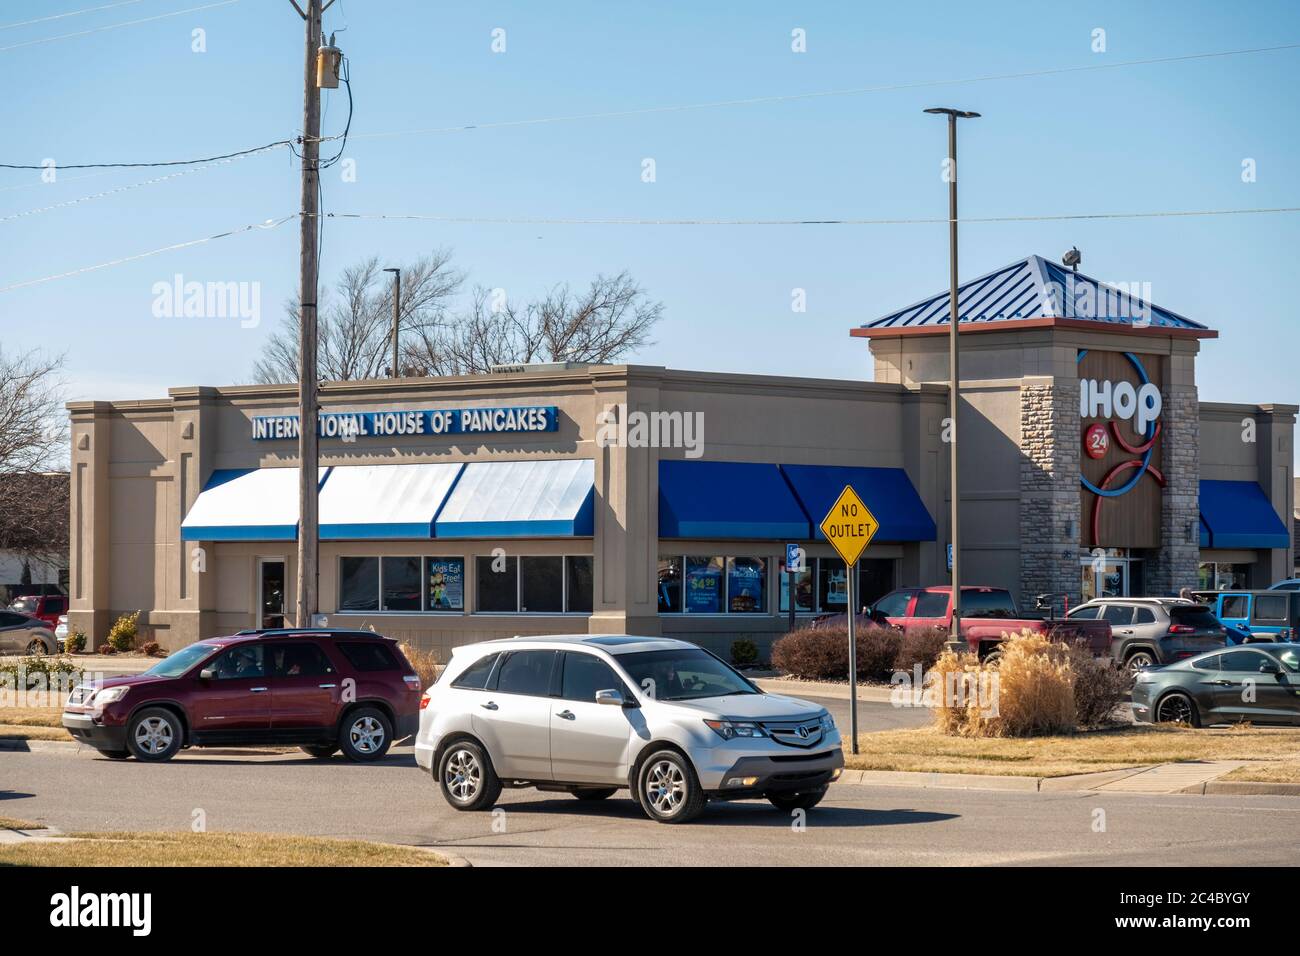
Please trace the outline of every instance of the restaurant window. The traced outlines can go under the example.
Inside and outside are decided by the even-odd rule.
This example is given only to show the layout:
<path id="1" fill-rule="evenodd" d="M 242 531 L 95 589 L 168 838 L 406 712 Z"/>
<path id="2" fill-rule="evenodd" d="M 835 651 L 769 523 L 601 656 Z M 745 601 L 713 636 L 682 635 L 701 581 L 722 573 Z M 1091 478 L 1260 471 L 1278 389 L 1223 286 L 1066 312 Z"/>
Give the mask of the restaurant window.
<path id="1" fill-rule="evenodd" d="M 723 597 L 724 580 L 723 575 L 724 560 L 720 557 L 697 556 L 687 555 L 685 562 L 684 613 L 720 613 L 724 610 Z"/>
<path id="2" fill-rule="evenodd" d="M 516 557 L 505 557 L 479 556 L 476 565 L 476 597 L 475 610 L 479 612 L 512 613 L 518 611 L 518 566 Z"/>
<path id="3" fill-rule="evenodd" d="M 763 558 L 733 557 L 727 559 L 727 610 L 731 613 L 767 613 L 766 593 L 767 563 Z"/>
<path id="4" fill-rule="evenodd" d="M 593 608 L 593 558 L 589 556 L 566 556 L 566 610 L 571 613 L 591 613 Z"/>
<path id="5" fill-rule="evenodd" d="M 1200 590 L 1246 589 L 1250 565 L 1219 562 L 1201 562 L 1198 567 L 1198 582 Z"/>
<path id="6" fill-rule="evenodd" d="M 535 557 L 529 556 L 521 558 L 520 577 L 520 611 L 530 613 L 558 613 L 563 611 L 563 558 L 556 556 Z"/>
<path id="7" fill-rule="evenodd" d="M 818 606 L 821 611 L 831 613 L 847 613 L 848 591 L 848 580 L 845 565 L 841 559 L 818 559 L 818 587 L 817 592 Z"/>
<path id="8" fill-rule="evenodd" d="M 340 562 L 338 608 L 340 612 L 361 611 L 375 611 L 379 609 L 379 559 L 375 557 L 341 557 Z"/>
<path id="9" fill-rule="evenodd" d="M 421 559 L 417 557 L 383 557 L 381 563 L 382 611 L 420 611 L 422 603 L 421 570 Z"/>
<path id="10" fill-rule="evenodd" d="M 464 611 L 464 558 L 452 558 L 426 557 L 425 562 L 425 577 L 427 589 L 426 609 L 430 611 Z"/>
<path id="11" fill-rule="evenodd" d="M 795 612 L 811 612 L 815 610 L 814 571 L 816 563 L 815 559 L 804 559 L 804 570 L 794 573 L 795 596 Z M 789 583 L 785 561 L 781 559 L 779 565 L 778 589 L 779 593 L 779 609 L 782 614 L 789 614 Z"/>
<path id="12" fill-rule="evenodd" d="M 683 560 L 680 555 L 659 558 L 657 576 L 658 608 L 659 613 L 678 613 L 682 611 Z"/>

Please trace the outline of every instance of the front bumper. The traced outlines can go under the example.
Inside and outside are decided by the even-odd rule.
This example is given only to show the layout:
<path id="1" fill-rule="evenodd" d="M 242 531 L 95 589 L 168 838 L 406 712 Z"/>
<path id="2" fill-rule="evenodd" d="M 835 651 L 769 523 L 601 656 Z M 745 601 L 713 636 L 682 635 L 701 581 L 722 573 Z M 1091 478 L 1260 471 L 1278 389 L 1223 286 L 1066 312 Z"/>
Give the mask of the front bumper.
<path id="1" fill-rule="evenodd" d="M 831 749 L 805 754 L 751 755 L 738 759 L 722 774 L 715 787 L 709 790 L 712 797 L 723 799 L 743 798 L 770 793 L 787 793 L 804 792 L 822 788 L 838 777 L 845 763 L 842 749 L 837 745 Z"/>
<path id="2" fill-rule="evenodd" d="M 102 751 L 126 751 L 126 726 L 122 724 L 105 724 L 96 722 L 94 714 L 65 711 L 62 716 L 62 724 L 75 739 Z"/>

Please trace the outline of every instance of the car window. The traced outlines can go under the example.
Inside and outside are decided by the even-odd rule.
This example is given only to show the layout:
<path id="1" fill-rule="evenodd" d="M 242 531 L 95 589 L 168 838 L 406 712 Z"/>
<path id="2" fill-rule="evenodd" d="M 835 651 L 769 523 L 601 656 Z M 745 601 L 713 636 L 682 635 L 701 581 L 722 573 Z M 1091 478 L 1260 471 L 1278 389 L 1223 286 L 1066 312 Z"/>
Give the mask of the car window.
<path id="1" fill-rule="evenodd" d="M 1014 602 L 1009 592 L 1002 589 L 980 590 L 963 590 L 961 596 L 961 612 L 963 617 L 996 618 L 1010 618 L 1015 616 L 1016 611 Z"/>
<path id="2" fill-rule="evenodd" d="M 1290 596 L 1286 594 L 1271 594 L 1267 595 L 1257 595 L 1254 604 L 1254 615 L 1257 621 L 1276 621 L 1280 622 L 1286 620 L 1290 601 Z"/>
<path id="3" fill-rule="evenodd" d="M 1097 619 L 1101 610 L 1101 605 L 1086 605 L 1072 609 L 1066 616 L 1071 619 Z"/>
<path id="4" fill-rule="evenodd" d="M 66 603 L 66 599 L 62 598 L 50 598 L 47 604 L 46 614 L 62 614 L 67 610 Z"/>
<path id="5" fill-rule="evenodd" d="M 1134 624 L 1153 624 L 1156 620 L 1153 610 L 1146 607 L 1137 607 L 1135 613 Z"/>
<path id="6" fill-rule="evenodd" d="M 1218 654 L 1211 654 L 1193 661 L 1192 666 L 1197 669 L 1208 671 L 1216 671 L 1220 669 L 1219 665 L 1222 655 Z"/>
<path id="7" fill-rule="evenodd" d="M 494 665 L 500 655 L 498 651 L 482 657 L 473 663 L 462 672 L 452 683 L 452 687 L 464 689 L 483 689 Z"/>
<path id="8" fill-rule="evenodd" d="M 574 652 L 565 652 L 561 697 L 568 700 L 594 702 L 597 690 L 617 690 L 621 693 L 625 693 L 625 686 L 606 662 L 590 654 Z"/>
<path id="9" fill-rule="evenodd" d="M 914 592 L 910 591 L 899 591 L 883 596 L 875 605 L 874 610 L 879 614 L 888 617 L 901 617 L 906 615 L 909 600 Z"/>
<path id="10" fill-rule="evenodd" d="M 1233 594 L 1235 595 L 1223 595 L 1221 599 L 1221 610 L 1220 617 L 1231 619 L 1244 619 L 1248 617 L 1249 607 L 1249 595 Z"/>
<path id="11" fill-rule="evenodd" d="M 1134 608 L 1126 605 L 1111 604 L 1106 606 L 1101 617 L 1113 626 L 1126 626 L 1132 624 L 1134 615 Z"/>
<path id="12" fill-rule="evenodd" d="M 7 612 L 0 612 L 0 627 L 11 627 L 25 625 L 31 622 L 31 619 L 24 615 L 5 611 Z"/>
<path id="13" fill-rule="evenodd" d="M 265 676 L 264 657 L 264 647 L 259 644 L 247 644 L 232 648 L 217 658 L 212 666 L 216 671 L 216 679 L 222 680 L 228 679 L 260 678 Z"/>
<path id="14" fill-rule="evenodd" d="M 949 604 L 949 593 L 939 591 L 923 591 L 918 594 L 916 605 L 912 616 L 919 618 L 943 618 L 947 616 Z"/>
<path id="15" fill-rule="evenodd" d="M 1169 608 L 1169 614 L 1171 623 L 1202 629 L 1221 630 L 1223 626 L 1206 605 L 1176 605 Z"/>
<path id="16" fill-rule="evenodd" d="M 400 669 L 398 663 L 389 647 L 377 641 L 365 641 L 363 642 L 343 642 L 336 645 L 340 651 L 355 669 L 364 672 L 371 672 Z"/>
<path id="17" fill-rule="evenodd" d="M 499 692 L 535 696 L 547 696 L 550 691 L 551 672 L 556 652 L 548 650 L 517 651 L 510 654 L 501 665 L 496 688 Z"/>
<path id="18" fill-rule="evenodd" d="M 279 677 L 322 676 L 334 673 L 334 669 L 320 647 L 313 642 L 303 641 L 297 641 L 289 643 L 269 645 L 267 652 L 269 656 L 272 676 Z"/>
<path id="19" fill-rule="evenodd" d="M 29 614 L 35 612 L 39 599 L 35 596 L 24 596 L 15 600 L 10 606 L 13 610 Z"/>
<path id="20" fill-rule="evenodd" d="M 1232 672 L 1250 672 L 1255 673 L 1259 672 L 1260 665 L 1265 662 L 1265 655 L 1252 651 L 1234 651 L 1221 655 L 1220 670 Z"/>
<path id="21" fill-rule="evenodd" d="M 204 644 L 192 644 L 170 655 L 145 671 L 146 674 L 163 677 L 176 677 L 183 674 L 196 664 L 217 650 L 218 645 Z"/>
<path id="22" fill-rule="evenodd" d="M 1279 651 L 1276 656 L 1283 664 L 1287 669 L 1293 672 L 1300 672 L 1300 653 L 1293 649 L 1287 649 Z"/>
<path id="23" fill-rule="evenodd" d="M 617 661 L 638 687 L 655 700 L 687 700 L 718 696 L 747 695 L 761 693 L 754 685 L 724 662 L 699 647 L 620 654 Z"/>

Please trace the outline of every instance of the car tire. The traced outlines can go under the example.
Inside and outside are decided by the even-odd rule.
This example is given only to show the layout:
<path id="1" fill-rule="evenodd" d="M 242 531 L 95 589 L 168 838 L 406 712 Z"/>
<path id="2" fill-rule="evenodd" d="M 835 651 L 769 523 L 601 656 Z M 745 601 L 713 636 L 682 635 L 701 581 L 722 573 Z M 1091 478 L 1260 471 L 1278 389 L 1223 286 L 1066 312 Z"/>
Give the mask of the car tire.
<path id="1" fill-rule="evenodd" d="M 99 753 L 103 757 L 114 760 L 121 760 L 128 759 L 131 755 L 130 751 L 126 750 L 100 750 Z"/>
<path id="2" fill-rule="evenodd" d="M 589 802 L 604 800 L 615 794 L 618 789 L 613 787 L 603 788 L 591 787 L 593 788 L 580 788 L 572 791 L 573 796 L 582 801 Z"/>
<path id="3" fill-rule="evenodd" d="M 1144 650 L 1137 650 L 1128 655 L 1125 660 L 1125 669 L 1130 677 L 1135 677 L 1139 670 L 1145 667 L 1154 666 L 1157 662 L 1154 656 L 1151 652 Z"/>
<path id="4" fill-rule="evenodd" d="M 640 766 L 637 777 L 638 803 L 651 819 L 661 823 L 685 823 L 699 816 L 706 804 L 707 798 L 690 761 L 674 750 L 661 750 L 650 755 Z"/>
<path id="5" fill-rule="evenodd" d="M 1195 703 L 1187 694 L 1176 691 L 1165 694 L 1157 701 L 1153 713 L 1153 723 L 1182 723 L 1195 728 L 1201 726 L 1198 710 Z"/>
<path id="6" fill-rule="evenodd" d="M 788 812 L 798 809 L 809 810 L 818 805 L 827 793 L 828 787 L 823 787 L 817 790 L 798 793 L 777 793 L 767 794 L 766 797 L 773 806 L 780 810 Z"/>
<path id="7" fill-rule="evenodd" d="M 499 797 L 503 786 L 484 750 L 477 742 L 470 740 L 459 740 L 446 747 L 439 759 L 437 767 L 437 781 L 445 799 L 454 809 L 465 811 L 479 811 L 491 809 Z"/>
<path id="8" fill-rule="evenodd" d="M 331 757 L 338 752 L 340 748 L 336 743 L 329 745 L 304 745 L 300 746 L 300 750 L 316 759 L 326 759 Z"/>
<path id="9" fill-rule="evenodd" d="M 171 759 L 181 749 L 184 734 L 180 718 L 173 711 L 158 707 L 143 708 L 128 721 L 126 742 L 129 752 L 139 760 L 149 762 L 163 762 Z"/>
<path id="10" fill-rule="evenodd" d="M 355 762 L 366 762 L 381 759 L 387 752 L 392 743 L 393 733 L 391 722 L 382 711 L 374 707 L 361 707 L 348 712 L 344 717 L 340 727 L 339 746 L 346 758 Z"/>
<path id="11" fill-rule="evenodd" d="M 35 638 L 26 646 L 26 654 L 29 656 L 41 656 L 47 654 L 48 650 L 44 642 L 39 638 Z"/>

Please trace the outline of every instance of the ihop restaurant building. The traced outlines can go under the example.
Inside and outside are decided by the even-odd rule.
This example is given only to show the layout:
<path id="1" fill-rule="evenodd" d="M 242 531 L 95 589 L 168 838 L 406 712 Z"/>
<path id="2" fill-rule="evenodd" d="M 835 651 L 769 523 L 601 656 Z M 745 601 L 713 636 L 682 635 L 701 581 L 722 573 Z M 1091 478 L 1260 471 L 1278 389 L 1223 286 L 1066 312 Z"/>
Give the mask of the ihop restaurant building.
<path id="1" fill-rule="evenodd" d="M 489 375 L 327 383 L 321 390 L 320 610 L 330 626 L 369 627 L 445 655 L 457 644 L 516 634 L 627 632 L 681 637 L 724 653 L 744 637 L 766 649 L 787 628 L 786 544 L 799 544 L 807 557 L 792 598 L 799 617 L 846 609 L 846 570 L 816 527 L 845 483 L 852 483 L 881 526 L 857 571 L 865 602 L 899 586 L 946 583 L 948 530 L 947 293 L 943 293 L 853 329 L 875 359 L 873 381 L 852 381 L 688 371 L 642 366 L 525 366 Z M 1064 592 L 1074 602 L 1101 594 L 1166 594 L 1185 586 L 1265 586 L 1290 574 L 1294 405 L 1209 403 L 1200 399 L 1194 366 L 1202 342 L 1218 335 L 1208 327 L 1032 256 L 964 284 L 960 297 L 963 359 L 963 551 L 966 582 L 1008 587 L 1028 607 L 1038 592 Z M 140 609 L 143 636 L 170 648 L 247 627 L 292 624 L 298 523 L 296 386 L 175 387 L 161 400 L 72 403 L 70 623 L 100 643 L 117 615 Z"/>

